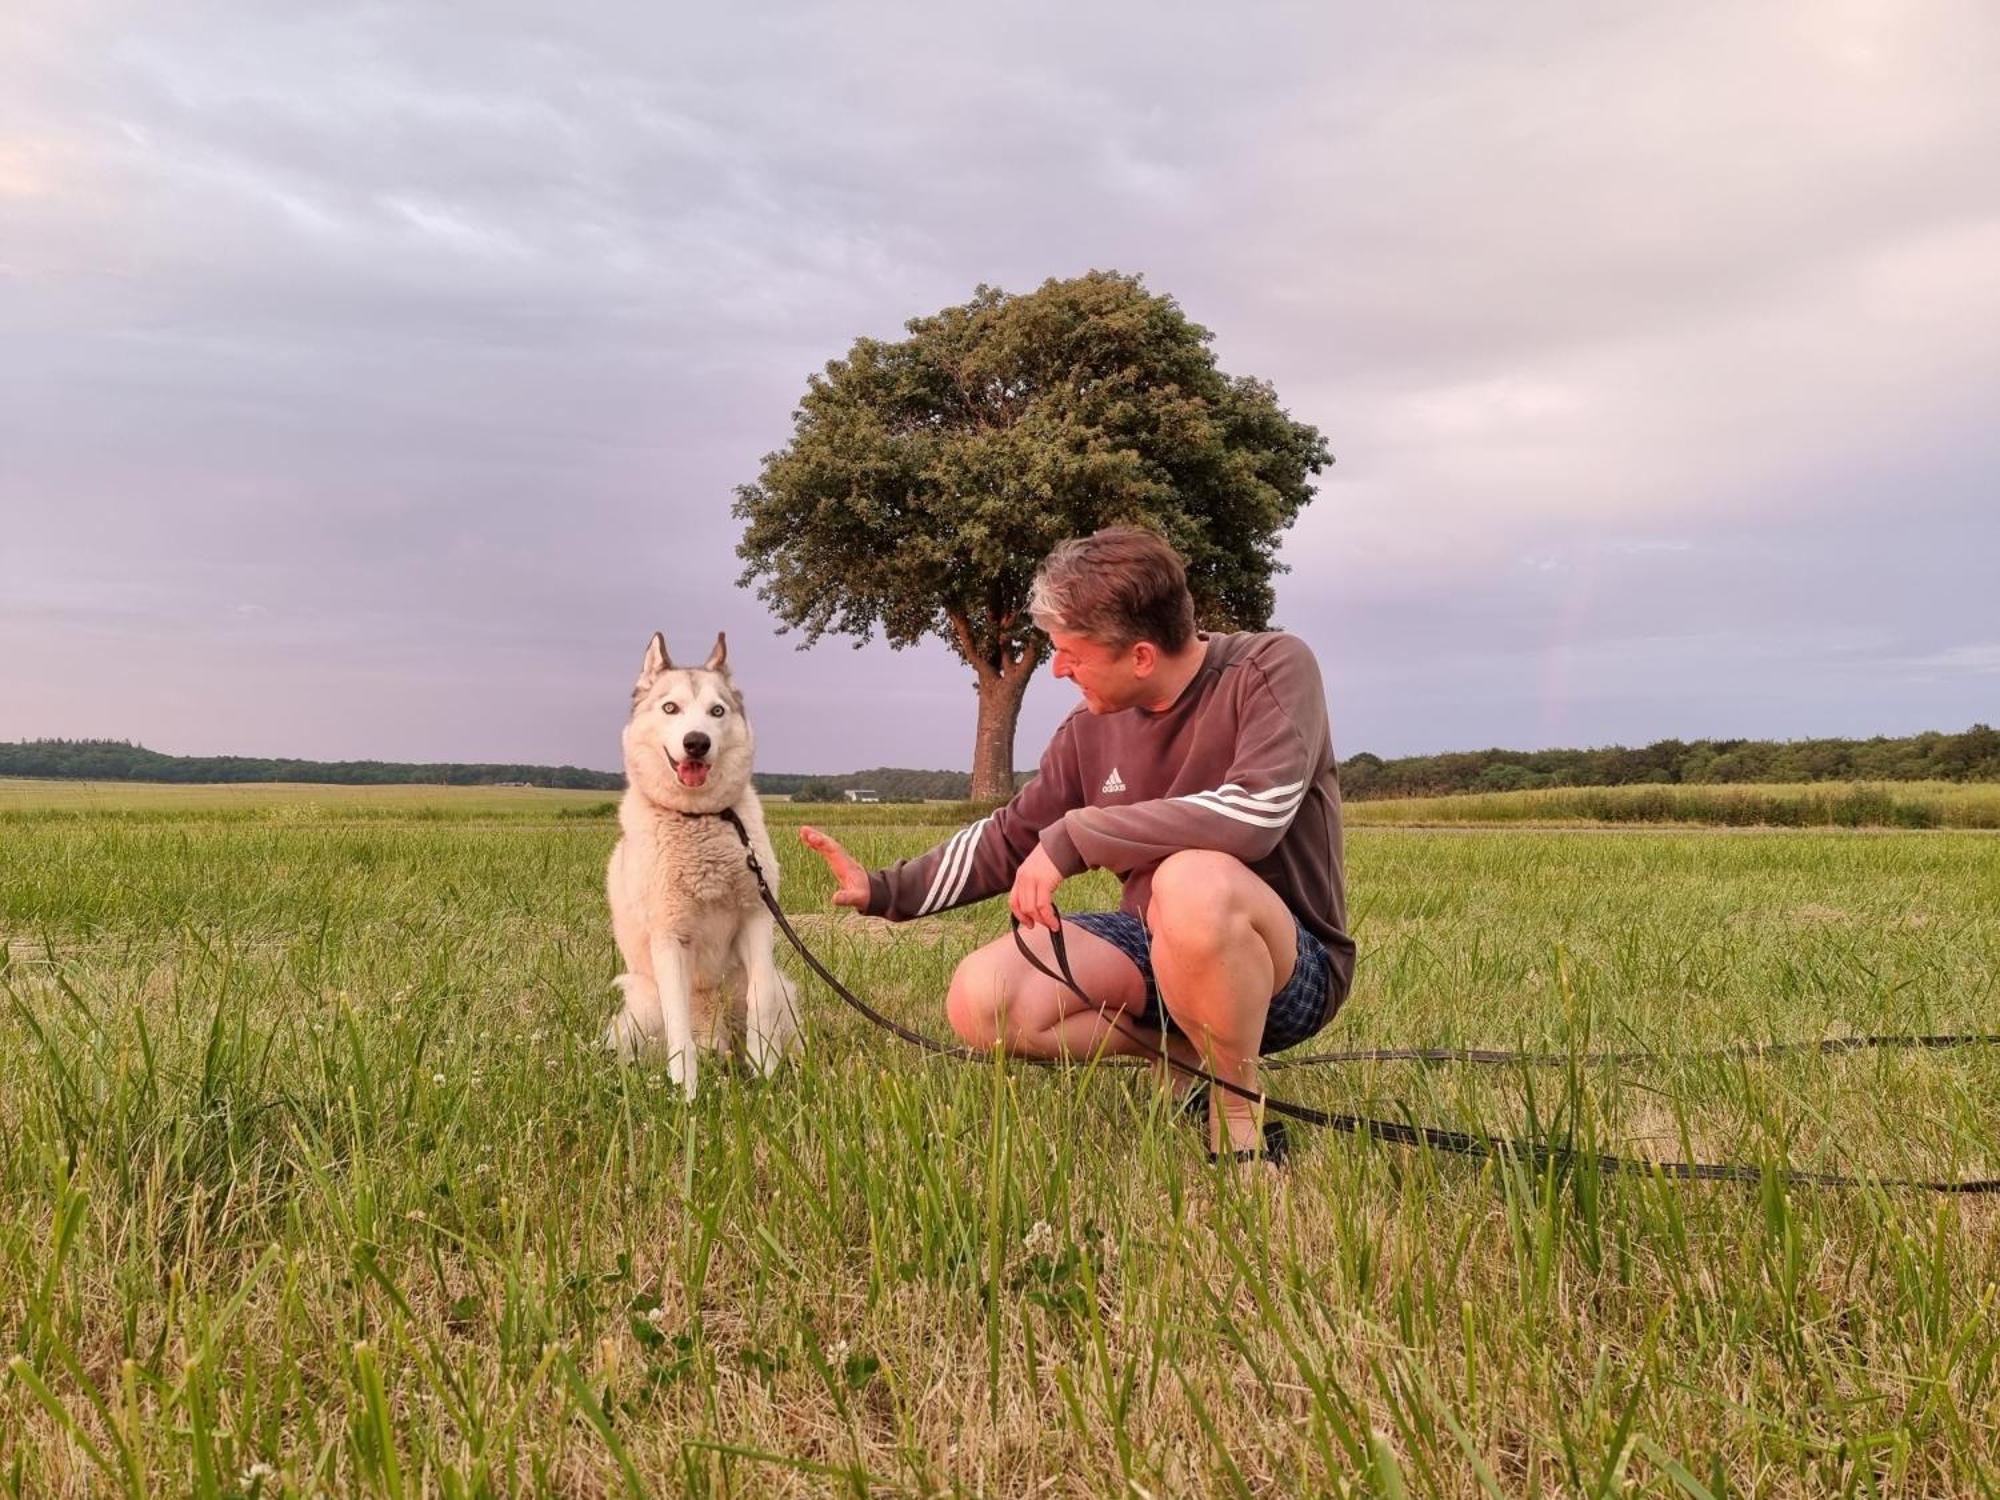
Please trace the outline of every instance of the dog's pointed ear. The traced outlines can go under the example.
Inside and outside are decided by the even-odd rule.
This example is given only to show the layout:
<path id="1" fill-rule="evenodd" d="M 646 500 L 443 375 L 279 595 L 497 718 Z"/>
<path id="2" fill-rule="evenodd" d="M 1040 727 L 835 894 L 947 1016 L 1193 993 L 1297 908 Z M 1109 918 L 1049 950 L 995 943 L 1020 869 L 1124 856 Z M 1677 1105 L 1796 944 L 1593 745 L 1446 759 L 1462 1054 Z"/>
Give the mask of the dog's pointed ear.
<path id="1" fill-rule="evenodd" d="M 672 665 L 663 636 L 660 632 L 655 632 L 649 643 L 640 672 L 633 689 L 633 702 L 635 706 L 650 690 L 653 684 L 662 673 L 671 669 Z"/>
<path id="2" fill-rule="evenodd" d="M 726 634 L 719 632 L 714 648 L 704 665 L 704 670 L 720 672 L 726 674 L 728 670 L 727 661 Z"/>

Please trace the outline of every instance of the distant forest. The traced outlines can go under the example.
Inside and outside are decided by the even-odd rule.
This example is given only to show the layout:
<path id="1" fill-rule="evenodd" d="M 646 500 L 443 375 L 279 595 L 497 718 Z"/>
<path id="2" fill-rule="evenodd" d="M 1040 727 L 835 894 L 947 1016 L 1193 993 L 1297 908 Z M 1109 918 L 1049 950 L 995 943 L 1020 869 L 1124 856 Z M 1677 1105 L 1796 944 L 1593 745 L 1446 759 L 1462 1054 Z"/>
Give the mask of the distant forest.
<path id="1" fill-rule="evenodd" d="M 1864 739 L 1660 741 L 1645 747 L 1520 752 L 1499 749 L 1386 759 L 1363 752 L 1339 763 L 1343 794 L 1360 799 L 1576 786 L 1929 780 L 2000 781 L 2000 732 L 1981 723 L 1962 733 Z M 330 784 L 528 785 L 609 791 L 623 788 L 622 774 L 568 766 L 308 760 L 166 755 L 125 741 L 36 740 L 0 744 L 0 776 L 183 783 L 296 782 Z M 880 768 L 846 774 L 758 773 L 755 783 L 764 794 L 829 798 L 865 788 L 884 802 L 965 799 L 970 779 L 966 772 Z M 1033 776 L 1021 771 L 1017 785 Z"/>
<path id="2" fill-rule="evenodd" d="M 2000 731 L 1979 723 L 1961 734 L 1929 732 L 1909 737 L 1854 739 L 1660 741 L 1645 747 L 1522 752 L 1497 749 L 1389 759 L 1362 753 L 1339 763 L 1343 795 L 1355 799 L 1436 795 L 1557 787 L 1650 784 L 1797 783 L 1872 781 L 2000 781 Z"/>
<path id="3" fill-rule="evenodd" d="M 232 783 L 287 782 L 354 785 L 413 784 L 458 785 L 526 784 L 559 788 L 622 790 L 624 775 L 569 766 L 361 761 L 327 762 L 297 759 L 226 756 L 203 757 L 168 755 L 124 741 L 44 739 L 0 744 L 0 776 L 179 783 Z"/>

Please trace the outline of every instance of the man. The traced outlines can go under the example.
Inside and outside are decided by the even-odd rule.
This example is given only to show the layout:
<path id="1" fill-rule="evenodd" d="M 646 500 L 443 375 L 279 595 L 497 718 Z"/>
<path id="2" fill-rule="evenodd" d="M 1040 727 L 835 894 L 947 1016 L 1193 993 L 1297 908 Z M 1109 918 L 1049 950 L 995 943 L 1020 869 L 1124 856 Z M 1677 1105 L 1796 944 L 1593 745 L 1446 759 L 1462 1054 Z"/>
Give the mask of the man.
<path id="1" fill-rule="evenodd" d="M 801 839 L 825 858 L 836 880 L 835 904 L 900 921 L 951 909 L 1005 891 L 1038 956 L 1049 962 L 1057 887 L 1086 868 L 1112 869 L 1124 882 L 1120 910 L 1069 914 L 1065 946 L 1080 986 L 1140 1036 L 1164 1034 L 1167 1051 L 1254 1091 L 1258 1056 L 1293 1046 L 1322 1029 L 1348 994 L 1356 950 L 1345 930 L 1340 799 L 1321 679 L 1312 653 L 1297 638 L 1280 633 L 1199 634 L 1181 558 L 1160 536 L 1119 526 L 1058 545 L 1037 573 L 1029 609 L 1054 646 L 1053 673 L 1076 683 L 1084 703 L 1057 728 L 1035 779 L 1003 807 L 921 856 L 869 873 L 822 830 L 801 828 Z M 951 1025 L 969 1045 L 1040 1057 L 1157 1053 L 1160 1047 L 1119 1034 L 1094 1007 L 1028 965 L 1008 936 L 976 950 L 956 968 L 946 1003 Z M 1253 1102 L 1219 1090 L 1207 1103 L 1211 1152 L 1282 1159 L 1286 1141 L 1279 1121 L 1260 1127 Z"/>

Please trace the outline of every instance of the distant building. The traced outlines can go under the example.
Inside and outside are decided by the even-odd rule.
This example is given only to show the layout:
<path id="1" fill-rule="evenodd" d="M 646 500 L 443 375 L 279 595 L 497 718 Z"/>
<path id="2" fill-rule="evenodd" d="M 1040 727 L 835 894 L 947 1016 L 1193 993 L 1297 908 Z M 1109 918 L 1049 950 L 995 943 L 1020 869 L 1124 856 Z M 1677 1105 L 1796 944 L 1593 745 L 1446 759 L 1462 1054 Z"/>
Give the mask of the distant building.
<path id="1" fill-rule="evenodd" d="M 870 789 L 854 788 L 845 790 L 844 794 L 846 802 L 853 803 L 879 803 L 881 799 L 877 791 Z"/>

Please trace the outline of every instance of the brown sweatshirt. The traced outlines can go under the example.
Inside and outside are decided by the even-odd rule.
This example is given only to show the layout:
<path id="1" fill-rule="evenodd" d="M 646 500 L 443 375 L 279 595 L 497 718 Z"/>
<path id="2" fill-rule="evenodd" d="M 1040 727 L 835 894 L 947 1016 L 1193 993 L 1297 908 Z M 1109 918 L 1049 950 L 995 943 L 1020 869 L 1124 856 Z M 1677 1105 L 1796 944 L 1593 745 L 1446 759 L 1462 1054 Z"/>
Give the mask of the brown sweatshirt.
<path id="1" fill-rule="evenodd" d="M 1010 889 L 1017 869 L 1038 842 L 1065 877 L 1093 867 L 1111 870 L 1124 882 L 1121 908 L 1145 918 L 1153 869 L 1171 853 L 1194 847 L 1231 853 L 1265 880 L 1327 948 L 1342 996 L 1351 982 L 1356 947 L 1346 932 L 1341 805 L 1322 680 L 1312 652 L 1296 637 L 1281 633 L 1204 634 L 1204 664 L 1173 704 L 1157 712 L 1137 707 L 1099 716 L 1080 706 L 1057 728 L 1034 779 L 1005 805 L 927 853 L 871 873 L 867 913 L 901 921 L 969 904 Z"/>

